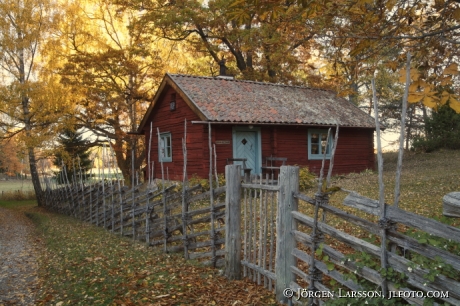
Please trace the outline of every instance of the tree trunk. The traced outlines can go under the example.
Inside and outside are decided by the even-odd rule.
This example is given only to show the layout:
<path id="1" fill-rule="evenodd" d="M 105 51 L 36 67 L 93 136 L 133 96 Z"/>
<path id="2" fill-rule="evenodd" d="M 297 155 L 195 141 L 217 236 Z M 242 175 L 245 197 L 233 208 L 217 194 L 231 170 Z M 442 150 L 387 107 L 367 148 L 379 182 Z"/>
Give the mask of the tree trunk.
<path id="1" fill-rule="evenodd" d="M 44 194 L 41 187 L 38 170 L 37 169 L 34 147 L 28 146 L 29 163 L 32 181 L 33 184 L 38 206 L 44 206 Z M 32 126 L 30 110 L 30 100 L 27 94 L 27 90 L 22 89 L 21 96 L 22 109 L 25 129 L 25 132 L 28 139 L 32 138 Z M 19 67 L 19 81 L 22 85 L 26 84 L 25 64 L 24 53 L 24 49 L 20 48 L 18 51 Z M 18 37 L 20 41 L 23 36 L 22 32 L 18 30 Z"/>
<path id="2" fill-rule="evenodd" d="M 29 161 L 30 171 L 33 185 L 37 200 L 38 206 L 43 206 L 45 205 L 44 200 L 45 202 L 44 196 L 39 177 L 39 173 L 38 173 L 34 148 L 30 148 L 28 149 Z"/>
<path id="3" fill-rule="evenodd" d="M 130 185 L 132 180 L 131 173 L 131 149 L 130 147 L 126 149 L 126 154 L 124 154 L 123 145 L 123 141 L 119 139 L 115 139 L 115 144 L 113 144 L 113 148 L 115 152 L 115 155 L 118 167 L 120 170 L 125 181 L 125 184 Z"/>

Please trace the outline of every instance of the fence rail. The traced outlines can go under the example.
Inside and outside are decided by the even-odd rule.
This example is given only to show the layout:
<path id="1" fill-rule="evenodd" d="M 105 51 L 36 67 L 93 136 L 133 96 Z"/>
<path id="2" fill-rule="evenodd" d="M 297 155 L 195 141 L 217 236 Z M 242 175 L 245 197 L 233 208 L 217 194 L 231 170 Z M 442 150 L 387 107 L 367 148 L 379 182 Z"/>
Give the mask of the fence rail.
<path id="1" fill-rule="evenodd" d="M 64 214 L 70 215 L 82 220 L 105 228 L 120 235 L 147 242 L 151 246 L 163 246 L 165 252 L 179 252 L 187 248 L 187 258 L 194 259 L 208 259 L 207 263 L 222 267 L 224 251 L 223 247 L 225 243 L 225 230 L 223 226 L 225 215 L 225 203 L 217 202 L 212 209 L 209 203 L 211 191 L 204 191 L 200 184 L 181 191 L 176 184 L 160 190 L 142 189 L 141 186 L 130 188 L 121 185 L 118 180 L 100 182 L 81 182 L 81 184 L 69 184 L 62 186 L 57 185 L 46 190 L 46 204 L 49 209 Z M 212 190 L 215 199 L 221 200 L 227 187 L 223 186 Z M 215 229 L 213 233 L 210 229 L 210 224 L 213 219 L 215 223 Z M 211 250 L 213 246 L 216 250 L 213 255 Z"/>

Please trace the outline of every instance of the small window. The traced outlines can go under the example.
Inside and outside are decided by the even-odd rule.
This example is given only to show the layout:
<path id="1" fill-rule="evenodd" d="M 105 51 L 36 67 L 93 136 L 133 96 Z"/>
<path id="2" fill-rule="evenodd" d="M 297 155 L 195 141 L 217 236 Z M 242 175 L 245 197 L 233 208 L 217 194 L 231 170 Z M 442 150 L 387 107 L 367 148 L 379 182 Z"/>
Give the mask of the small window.
<path id="1" fill-rule="evenodd" d="M 170 111 L 172 111 L 176 110 L 176 95 L 174 92 L 172 95 L 171 93 L 170 109 Z"/>
<path id="2" fill-rule="evenodd" d="M 160 134 L 159 155 L 159 161 L 168 162 L 172 162 L 172 148 L 171 133 L 164 133 Z"/>
<path id="3" fill-rule="evenodd" d="M 322 129 L 320 130 L 309 130 L 308 135 L 308 153 L 309 159 L 323 159 L 324 153 L 326 153 L 326 159 L 329 159 L 331 155 L 332 141 L 333 136 L 332 132 L 329 138 L 328 142 L 327 139 L 328 129 Z"/>

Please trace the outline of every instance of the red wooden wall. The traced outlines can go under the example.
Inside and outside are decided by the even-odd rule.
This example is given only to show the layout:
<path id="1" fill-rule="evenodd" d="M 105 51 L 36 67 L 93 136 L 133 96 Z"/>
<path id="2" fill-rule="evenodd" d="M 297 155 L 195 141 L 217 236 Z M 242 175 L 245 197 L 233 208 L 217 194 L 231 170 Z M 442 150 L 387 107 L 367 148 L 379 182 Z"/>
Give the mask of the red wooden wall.
<path id="1" fill-rule="evenodd" d="M 182 140 L 184 137 L 184 122 L 187 118 L 187 152 L 188 156 L 187 169 L 189 175 L 196 173 L 201 173 L 208 163 L 208 159 L 203 157 L 204 150 L 202 141 L 203 137 L 203 125 L 191 124 L 191 121 L 197 121 L 201 119 L 193 112 L 178 94 L 176 94 L 176 110 L 170 111 L 171 94 L 176 92 L 170 87 L 166 85 L 151 114 L 149 119 L 145 125 L 144 130 L 147 148 L 150 134 L 150 122 L 152 122 L 153 133 L 152 137 L 150 159 L 154 164 L 154 178 L 161 178 L 161 167 L 158 155 L 158 142 L 157 127 L 163 133 L 170 132 L 172 144 L 172 162 L 163 162 L 164 175 L 169 174 L 169 179 L 174 180 L 182 180 L 183 172 L 183 163 Z M 145 157 L 148 158 L 148 153 Z"/>
<path id="2" fill-rule="evenodd" d="M 191 121 L 200 121 L 200 119 L 181 98 L 179 94 L 176 94 L 176 111 L 170 111 L 171 94 L 175 91 L 170 87 L 166 85 L 144 129 L 147 144 L 148 143 L 150 130 L 150 121 L 153 121 L 153 134 L 151 146 L 151 160 L 154 164 L 154 178 L 161 178 L 161 169 L 158 157 L 158 145 L 157 126 L 161 133 L 168 132 L 172 133 L 172 162 L 164 162 L 164 174 L 169 173 L 169 180 L 182 180 L 183 169 L 182 139 L 184 135 L 184 120 L 187 119 L 187 170 L 189 177 L 194 174 L 206 178 L 209 174 L 208 124 L 192 124 Z M 261 125 L 262 164 L 267 156 L 286 157 L 288 165 L 308 166 L 311 171 L 319 173 L 321 166 L 321 160 L 308 160 L 308 127 L 302 126 L 275 126 Z M 361 171 L 375 168 L 373 140 L 373 129 L 348 128 L 340 129 L 333 174 L 342 174 Z M 227 158 L 232 158 L 233 153 L 232 144 L 232 124 L 212 124 L 212 144 L 216 144 L 217 160 L 217 173 L 224 173 Z M 321 127 L 310 127 L 316 129 Z"/>

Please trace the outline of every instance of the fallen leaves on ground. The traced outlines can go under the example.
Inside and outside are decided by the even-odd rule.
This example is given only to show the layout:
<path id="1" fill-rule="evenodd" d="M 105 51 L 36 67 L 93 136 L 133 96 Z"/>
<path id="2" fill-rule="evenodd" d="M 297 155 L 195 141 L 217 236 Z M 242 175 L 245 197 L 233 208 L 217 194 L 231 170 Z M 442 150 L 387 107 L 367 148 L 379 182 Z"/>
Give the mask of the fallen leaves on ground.
<path id="1" fill-rule="evenodd" d="M 0 206 L 0 305 L 33 305 L 38 285 L 38 267 L 37 258 L 41 248 L 40 239 L 34 236 L 34 228 L 33 224 L 24 214 L 22 209 L 6 209 Z"/>
<path id="2" fill-rule="evenodd" d="M 47 243 L 47 252 L 41 257 L 43 285 L 38 305 L 200 305 L 276 305 L 274 293 L 248 280 L 230 281 L 220 274 L 218 269 L 203 266 L 195 261 L 187 261 L 182 258 L 182 254 L 166 254 L 91 225 L 83 223 L 69 217 L 47 213 L 48 218 L 44 219 L 41 212 L 36 212 L 35 217 Z"/>

